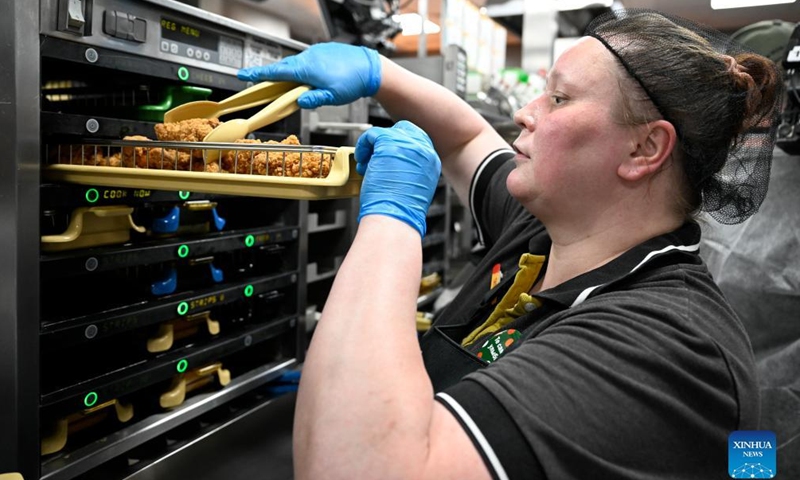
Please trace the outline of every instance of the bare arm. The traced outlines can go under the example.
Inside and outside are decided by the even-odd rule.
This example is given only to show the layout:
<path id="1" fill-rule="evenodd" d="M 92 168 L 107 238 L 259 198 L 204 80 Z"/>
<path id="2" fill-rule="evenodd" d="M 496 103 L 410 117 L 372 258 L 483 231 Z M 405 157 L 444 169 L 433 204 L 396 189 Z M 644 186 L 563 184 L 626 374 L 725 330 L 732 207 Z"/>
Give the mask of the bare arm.
<path id="1" fill-rule="evenodd" d="M 455 190 L 464 205 L 469 205 L 467 198 L 472 177 L 479 164 L 489 153 L 500 148 L 509 148 L 508 144 L 479 113 L 452 92 L 441 85 L 412 73 L 386 58 L 381 56 L 382 79 L 380 88 L 375 97 L 395 120 L 408 120 L 425 130 L 431 138 L 442 161 L 443 173 Z"/>
<path id="2" fill-rule="evenodd" d="M 354 243 L 338 273 L 310 347 L 299 390 L 294 429 L 295 476 L 299 479 L 435 479 L 488 480 L 490 476 L 481 458 L 457 420 L 433 398 L 432 388 L 422 362 L 414 321 L 421 268 L 422 253 L 419 234 L 406 224 L 381 214 L 362 218 Z"/>
<path id="3" fill-rule="evenodd" d="M 267 65 L 242 69 L 237 73 L 240 79 L 250 81 L 291 81 L 311 85 L 314 89 L 300 96 L 297 103 L 303 108 L 316 108 L 323 105 L 343 105 L 363 97 L 374 96 L 396 121 L 407 120 L 422 128 L 432 139 L 442 163 L 444 173 L 466 206 L 470 181 L 480 161 L 493 151 L 508 145 L 472 107 L 444 87 L 412 73 L 371 49 L 333 42 L 312 45 L 306 50 L 298 54 Z"/>

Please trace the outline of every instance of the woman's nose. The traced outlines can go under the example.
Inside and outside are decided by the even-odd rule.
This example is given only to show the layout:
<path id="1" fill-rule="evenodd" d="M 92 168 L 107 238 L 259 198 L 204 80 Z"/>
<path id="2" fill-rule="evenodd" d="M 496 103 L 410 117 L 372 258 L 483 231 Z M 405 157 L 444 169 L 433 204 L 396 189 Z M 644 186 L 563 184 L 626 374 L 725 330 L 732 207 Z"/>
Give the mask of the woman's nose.
<path id="1" fill-rule="evenodd" d="M 515 113 L 513 118 L 516 124 L 521 128 L 527 130 L 532 130 L 535 126 L 536 121 L 534 113 L 535 111 L 535 100 L 529 103 L 525 106 L 520 109 Z"/>

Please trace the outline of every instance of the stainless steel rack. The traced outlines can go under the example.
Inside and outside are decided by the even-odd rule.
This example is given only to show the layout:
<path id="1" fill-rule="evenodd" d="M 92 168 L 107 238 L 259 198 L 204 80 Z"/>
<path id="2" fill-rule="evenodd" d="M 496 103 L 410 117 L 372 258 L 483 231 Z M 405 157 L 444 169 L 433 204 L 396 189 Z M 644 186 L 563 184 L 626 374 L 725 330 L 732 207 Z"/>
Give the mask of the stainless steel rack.
<path id="1" fill-rule="evenodd" d="M 82 184 L 165 190 L 187 190 L 234 195 L 247 195 L 272 198 L 313 199 L 348 197 L 357 195 L 360 185 L 360 177 L 354 170 L 353 147 L 312 146 L 254 143 L 212 143 L 124 140 L 79 139 L 66 144 L 58 142 L 45 145 L 45 177 L 51 180 Z"/>
<path id="2" fill-rule="evenodd" d="M 0 3 L 0 47 L 5 75 L 0 78 L 0 122 L 5 132 L 0 141 L 6 159 L 0 163 L 0 211 L 5 227 L 0 230 L 1 271 L 0 360 L 4 366 L 0 396 L 0 474 L 18 472 L 27 479 L 48 478 L 64 480 L 101 473 L 108 480 L 148 466 L 131 466 L 128 453 L 146 446 L 156 459 L 170 454 L 170 448 L 151 449 L 173 433 L 190 431 L 208 414 L 223 421 L 235 402 L 254 411 L 269 407 L 264 388 L 285 372 L 297 368 L 304 356 L 308 202 L 294 198 L 258 198 L 244 186 L 224 191 L 203 188 L 211 174 L 203 172 L 116 168 L 113 175 L 123 178 L 122 170 L 145 174 L 140 181 L 115 181 L 96 165 L 48 165 L 49 145 L 106 145 L 105 158 L 124 148 L 195 149 L 199 146 L 115 144 L 122 136 L 152 132 L 155 120 L 137 117 L 130 108 L 152 103 L 154 97 L 126 97 L 122 106 L 112 97 L 94 101 L 117 78 L 127 79 L 118 86 L 144 85 L 152 94 L 165 85 L 202 87 L 224 97 L 247 86 L 235 77 L 236 68 L 211 55 L 211 61 L 187 57 L 180 40 L 177 54 L 161 49 L 158 26 L 161 15 L 199 25 L 226 41 L 274 59 L 303 50 L 304 44 L 284 40 L 171 0 L 44 0 Z M 228 224 L 205 231 L 159 235 L 144 227 L 122 242 L 43 252 L 39 243 L 51 220 L 57 224 L 81 208 L 126 207 L 137 225 L 163 210 L 200 201 L 218 203 Z M 138 407 L 129 422 L 70 440 L 64 450 L 41 456 L 41 428 L 59 416 L 118 395 L 144 398 L 187 368 L 199 367 L 220 359 L 231 373 L 229 383 L 194 392 L 180 406 L 159 410 L 158 405 Z M 205 261 L 212 255 L 241 256 L 245 265 L 230 261 L 234 273 L 219 283 L 179 285 L 174 294 L 131 296 L 125 291 L 111 311 L 93 308 L 90 291 L 80 292 L 80 286 L 99 283 L 111 273 L 142 270 Z M 132 342 L 159 325 L 207 311 L 211 297 L 216 299 L 211 320 L 227 321 L 219 332 L 181 338 L 170 349 L 153 353 Z M 147 21 L 147 41 L 142 44 L 118 38 L 104 29 L 103 15 L 122 12 Z M 259 179 L 257 175 L 220 174 L 228 181 L 262 182 L 256 189 L 268 189 L 272 180 L 317 182 L 299 189 L 316 198 L 315 188 L 341 189 L 337 186 L 319 186 L 334 177 Z M 308 145 L 308 133 L 302 134 L 301 114 L 295 114 L 259 133 L 272 140 L 296 132 Z M 63 80 L 68 72 L 103 79 L 70 91 L 43 89 L 51 80 Z M 114 363 L 91 362 L 94 351 L 110 352 L 122 345 Z M 332 167 L 336 168 L 336 153 L 308 147 L 300 153 L 305 166 L 307 155 L 332 155 Z M 53 369 L 63 358 L 64 368 L 85 366 L 53 381 Z M 260 255 L 279 260 L 262 268 L 252 268 L 249 258 Z M 200 175 L 202 180 L 180 178 L 152 181 L 165 175 Z M 210 145 L 241 154 L 251 146 Z M 124 312 L 150 326 L 113 317 Z M 65 97 L 44 97 L 80 93 L 75 102 L 64 102 Z M 75 4 L 83 17 L 67 21 Z M 67 296 L 58 286 L 86 295 Z M 59 310 L 86 310 L 59 317 Z M 287 168 L 294 147 L 285 150 Z M 349 155 L 340 164 L 349 169 Z M 186 437 L 186 449 L 195 440 Z"/>

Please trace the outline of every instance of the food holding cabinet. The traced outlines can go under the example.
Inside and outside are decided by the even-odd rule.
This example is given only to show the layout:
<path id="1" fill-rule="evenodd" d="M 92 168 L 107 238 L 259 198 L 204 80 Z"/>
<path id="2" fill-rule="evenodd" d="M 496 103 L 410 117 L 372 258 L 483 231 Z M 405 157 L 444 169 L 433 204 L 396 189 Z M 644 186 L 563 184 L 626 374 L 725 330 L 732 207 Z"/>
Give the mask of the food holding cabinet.
<path id="1" fill-rule="evenodd" d="M 4 390 L 0 394 L 0 473 L 19 472 L 27 479 L 130 478 L 227 425 L 269 408 L 277 395 L 272 383 L 301 365 L 307 341 L 306 314 L 309 267 L 325 267 L 315 277 L 335 275 L 336 259 L 309 246 L 309 230 L 343 255 L 352 236 L 353 201 L 360 184 L 345 137 L 316 137 L 309 127 L 307 111 L 288 114 L 232 143 L 190 143 L 191 138 L 163 138 L 158 130 L 168 110 L 190 101 L 221 101 L 251 86 L 235 78 L 240 67 L 266 64 L 303 50 L 306 46 L 173 0 L 42 0 L 38 2 L 5 2 L 1 8 L 3 69 L 0 117 L 7 133 L 1 141 L 9 156 L 2 166 L 3 256 L 3 312 L 0 327 Z M 314 302 L 321 308 L 327 286 L 319 281 Z M 259 112 L 259 105 L 236 114 L 244 118 Z"/>

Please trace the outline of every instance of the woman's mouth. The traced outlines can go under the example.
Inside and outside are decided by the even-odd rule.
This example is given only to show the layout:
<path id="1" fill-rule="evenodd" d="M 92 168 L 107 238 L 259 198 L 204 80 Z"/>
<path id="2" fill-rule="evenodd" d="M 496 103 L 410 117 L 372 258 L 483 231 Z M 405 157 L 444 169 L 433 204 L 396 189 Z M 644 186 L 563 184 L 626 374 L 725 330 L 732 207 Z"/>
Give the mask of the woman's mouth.
<path id="1" fill-rule="evenodd" d="M 528 160 L 529 158 L 526 154 L 521 151 L 515 144 L 511 144 L 513 149 L 516 154 L 514 159 L 517 161 L 522 160 Z"/>

